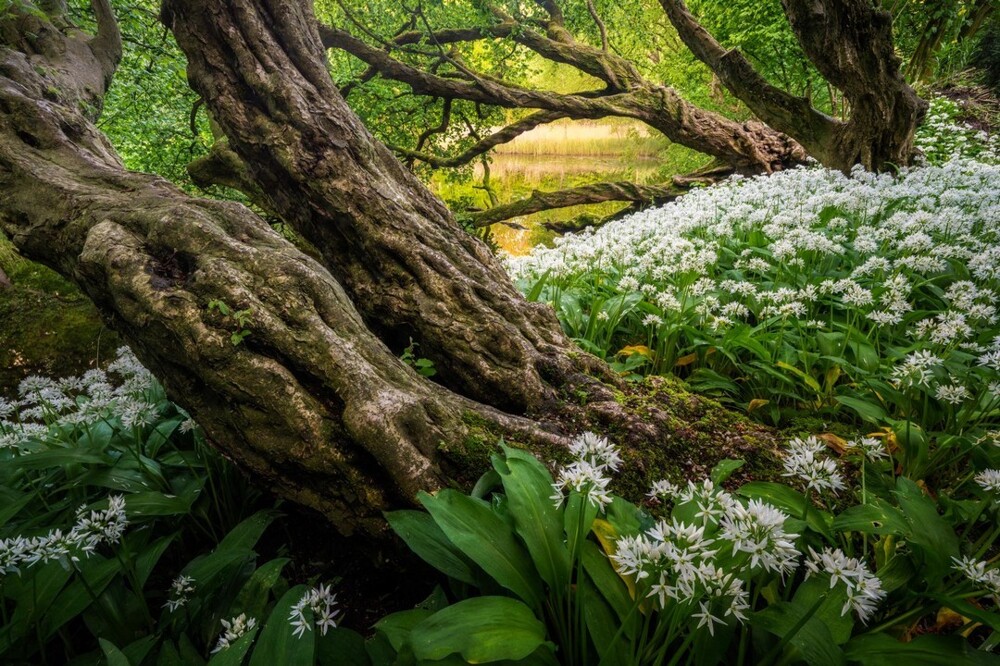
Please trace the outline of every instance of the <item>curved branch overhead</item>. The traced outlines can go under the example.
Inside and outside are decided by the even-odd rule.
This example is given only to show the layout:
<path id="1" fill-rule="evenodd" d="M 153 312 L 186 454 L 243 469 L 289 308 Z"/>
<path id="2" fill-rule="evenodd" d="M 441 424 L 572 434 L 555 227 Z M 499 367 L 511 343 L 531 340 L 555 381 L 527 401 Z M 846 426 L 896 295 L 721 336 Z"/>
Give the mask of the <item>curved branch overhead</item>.
<path id="1" fill-rule="evenodd" d="M 551 192 L 534 191 L 530 197 L 469 215 L 475 226 L 488 226 L 492 224 L 548 210 L 613 201 L 629 202 L 648 205 L 666 203 L 685 193 L 689 189 L 672 185 L 645 185 L 624 181 L 595 183 Z"/>
<path id="2" fill-rule="evenodd" d="M 432 73 L 402 61 L 383 49 L 375 47 L 345 30 L 325 25 L 321 30 L 324 46 L 345 50 L 378 71 L 381 76 L 408 84 L 416 94 L 443 98 L 460 99 L 512 109 L 527 108 L 556 112 L 572 119 L 631 118 L 645 123 L 675 142 L 711 156 L 745 173 L 768 172 L 803 162 L 806 154 L 794 140 L 755 121 L 737 122 L 689 103 L 671 88 L 641 79 L 633 67 L 624 67 L 622 58 L 571 40 L 564 29 L 558 28 L 568 41 L 556 42 L 565 52 L 575 54 L 558 61 L 581 67 L 587 74 L 602 73 L 598 78 L 618 82 L 606 90 L 577 94 L 562 94 L 531 89 L 470 72 L 471 80 L 451 78 Z"/>
<path id="3" fill-rule="evenodd" d="M 809 152 L 825 165 L 847 171 L 856 163 L 878 171 L 888 166 L 908 164 L 914 155 L 913 134 L 928 108 L 903 78 L 893 44 L 891 15 L 869 0 L 782 0 L 782 6 L 803 52 L 829 83 L 843 92 L 852 107 L 848 121 L 838 121 L 812 107 L 808 99 L 792 95 L 770 84 L 739 51 L 725 49 L 700 25 L 681 0 L 660 0 L 660 4 L 687 47 L 718 76 L 724 85 L 763 121 L 799 140 Z"/>

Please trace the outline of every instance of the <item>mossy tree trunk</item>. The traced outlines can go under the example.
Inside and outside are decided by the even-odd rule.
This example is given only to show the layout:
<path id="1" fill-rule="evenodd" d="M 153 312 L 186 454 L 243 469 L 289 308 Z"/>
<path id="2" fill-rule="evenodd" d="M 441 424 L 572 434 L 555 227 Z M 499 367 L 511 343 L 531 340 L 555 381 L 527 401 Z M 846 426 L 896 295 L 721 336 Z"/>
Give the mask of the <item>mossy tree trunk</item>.
<path id="1" fill-rule="evenodd" d="M 75 282 L 164 384 L 170 396 L 191 412 L 222 451 L 277 492 L 324 512 L 343 532 L 382 530 L 381 510 L 410 502 L 417 490 L 467 482 L 483 469 L 499 435 L 553 458 L 563 451 L 570 435 L 586 428 L 600 429 L 627 446 L 635 489 L 668 467 L 700 470 L 714 458 L 753 454 L 773 441 L 767 432 L 707 403 L 652 382 L 639 393 L 626 391 L 603 363 L 573 348 L 550 309 L 524 300 L 483 245 L 460 230 L 443 206 L 368 133 L 330 83 L 309 4 L 240 0 L 215 3 L 175 0 L 165 3 L 165 17 L 190 57 L 190 77 L 273 210 L 320 249 L 321 262 L 304 255 L 243 205 L 192 198 L 160 178 L 126 171 L 109 143 L 93 124 L 120 53 L 120 39 L 107 0 L 92 0 L 100 29 L 94 38 L 15 8 L 0 18 L 0 226 L 25 256 L 43 262 Z M 399 346 L 411 337 L 437 362 L 441 384 L 422 378 L 398 358 Z M 247 314 L 242 320 L 209 307 L 214 300 Z"/>

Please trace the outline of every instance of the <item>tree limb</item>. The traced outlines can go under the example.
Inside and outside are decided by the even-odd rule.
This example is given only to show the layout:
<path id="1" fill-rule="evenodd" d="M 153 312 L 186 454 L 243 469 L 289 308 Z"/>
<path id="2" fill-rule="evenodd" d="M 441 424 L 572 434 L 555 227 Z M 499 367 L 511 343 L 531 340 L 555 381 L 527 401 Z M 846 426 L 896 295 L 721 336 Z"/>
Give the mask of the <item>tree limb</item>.
<path id="1" fill-rule="evenodd" d="M 736 49 L 728 50 L 721 46 L 693 16 L 681 0 L 660 0 L 660 4 L 686 46 L 719 77 L 723 84 L 760 119 L 775 129 L 795 137 L 812 152 L 816 145 L 828 138 L 837 121 L 813 108 L 807 98 L 794 96 L 771 84 L 757 72 L 743 54 Z"/>
<path id="2" fill-rule="evenodd" d="M 530 197 L 483 211 L 473 213 L 469 216 L 476 226 L 481 227 L 547 210 L 612 201 L 622 201 L 649 204 L 666 203 L 685 193 L 688 189 L 672 185 L 643 185 L 626 181 L 596 183 L 552 192 L 533 191 Z"/>
<path id="3" fill-rule="evenodd" d="M 440 156 L 396 146 L 389 146 L 397 153 L 407 158 L 423 162 L 434 168 L 451 168 L 465 165 L 500 145 L 506 144 L 522 134 L 540 126 L 569 116 L 560 112 L 546 111 L 538 111 L 478 141 L 472 146 L 459 154 L 451 156 Z"/>
<path id="4" fill-rule="evenodd" d="M 97 31 L 94 37 L 89 41 L 88 45 L 100 64 L 106 81 L 105 88 L 109 84 L 122 56 L 122 40 L 117 20 L 109 0 L 91 0 L 97 26 Z"/>

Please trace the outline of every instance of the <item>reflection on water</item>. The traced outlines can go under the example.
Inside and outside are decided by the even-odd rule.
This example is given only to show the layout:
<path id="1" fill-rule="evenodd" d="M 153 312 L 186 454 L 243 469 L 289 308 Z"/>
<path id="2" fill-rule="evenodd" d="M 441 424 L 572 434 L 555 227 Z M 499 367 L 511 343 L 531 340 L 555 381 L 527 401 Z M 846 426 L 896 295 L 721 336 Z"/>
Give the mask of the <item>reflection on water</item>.
<path id="1" fill-rule="evenodd" d="M 547 155 L 507 154 L 494 155 L 489 168 L 491 186 L 500 203 L 505 203 L 528 197 L 534 190 L 551 191 L 570 188 L 596 182 L 622 180 L 644 183 L 657 182 L 664 167 L 662 159 L 650 157 Z M 526 254 L 535 244 L 550 242 L 555 233 L 542 226 L 550 222 L 567 222 L 584 213 L 602 217 L 615 213 L 626 205 L 620 202 L 608 202 L 602 204 L 572 207 L 541 212 L 533 215 L 510 220 L 515 226 L 499 224 L 493 226 L 493 234 L 502 249 L 514 255 Z M 489 208 L 490 198 L 482 186 L 484 167 L 477 163 L 472 182 L 462 183 L 448 182 L 443 174 L 435 174 L 431 182 L 432 189 L 456 209 L 466 209 L 470 206 L 481 209 Z"/>

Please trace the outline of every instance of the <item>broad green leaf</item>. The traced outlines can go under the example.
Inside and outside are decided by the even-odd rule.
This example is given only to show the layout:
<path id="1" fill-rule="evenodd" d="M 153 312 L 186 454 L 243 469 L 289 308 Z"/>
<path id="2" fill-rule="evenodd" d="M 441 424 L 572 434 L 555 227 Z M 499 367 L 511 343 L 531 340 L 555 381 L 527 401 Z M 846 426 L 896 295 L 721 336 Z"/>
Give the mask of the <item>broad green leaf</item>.
<path id="1" fill-rule="evenodd" d="M 751 619 L 751 625 L 766 630 L 781 639 L 787 639 L 788 645 L 798 650 L 810 666 L 842 666 L 845 662 L 844 653 L 836 644 L 828 628 L 820 619 L 813 617 L 807 620 L 801 627 L 797 627 L 804 616 L 801 608 L 788 602 L 777 602 L 754 614 Z"/>
<path id="2" fill-rule="evenodd" d="M 924 556 L 926 571 L 920 572 L 929 580 L 948 575 L 951 571 L 951 559 L 959 555 L 958 539 L 950 525 L 939 514 L 935 504 L 912 480 L 899 476 L 895 493 L 902 512 L 911 525 L 910 545 L 919 547 Z"/>
<path id="3" fill-rule="evenodd" d="M 248 631 L 242 636 L 228 646 L 211 656 L 208 662 L 208 666 L 241 666 L 260 630 L 259 626 L 255 626 L 253 629 Z"/>
<path id="4" fill-rule="evenodd" d="M 1000 666 L 1000 656 L 978 651 L 967 640 L 960 636 L 923 635 L 905 644 L 884 633 L 874 633 L 860 636 L 850 641 L 845 647 L 846 656 L 854 663 L 864 666 L 899 666 L 903 664 L 926 666 Z"/>
<path id="5" fill-rule="evenodd" d="M 262 617 L 267 605 L 271 591 L 280 579 L 282 570 L 290 560 L 286 558 L 278 558 L 269 561 L 257 568 L 240 590 L 236 600 L 236 607 L 254 617 Z"/>
<path id="6" fill-rule="evenodd" d="M 782 510 L 793 518 L 802 519 L 808 505 L 808 514 L 807 523 L 810 528 L 826 537 L 829 541 L 833 542 L 834 538 L 831 526 L 833 522 L 833 515 L 812 505 L 803 494 L 784 484 L 769 482 L 750 482 L 740 487 L 736 492 L 745 497 L 763 500 Z"/>
<path id="7" fill-rule="evenodd" d="M 849 396 L 835 396 L 835 400 L 856 413 L 864 420 L 876 424 L 882 424 L 889 418 L 884 409 L 879 405 L 869 401 Z"/>
<path id="8" fill-rule="evenodd" d="M 411 629 L 410 640 L 414 654 L 420 660 L 437 660 L 456 653 L 470 663 L 481 663 L 505 660 L 518 660 L 529 656 L 545 643 L 545 626 L 524 603 L 506 597 L 477 597 L 459 602 L 435 613 Z"/>
<path id="9" fill-rule="evenodd" d="M 564 514 L 565 532 L 567 536 L 567 543 L 571 554 L 575 557 L 579 557 L 580 550 L 592 528 L 593 523 L 599 512 L 599 507 L 587 499 L 585 495 L 572 491 L 567 499 Z"/>
<path id="10" fill-rule="evenodd" d="M 627 666 L 629 662 L 624 654 L 628 639 L 623 635 L 617 635 L 620 622 L 588 574 L 578 583 L 578 601 L 581 605 L 584 618 L 591 641 L 597 652 L 601 662 L 607 666 Z"/>
<path id="11" fill-rule="evenodd" d="M 269 525 L 281 514 L 276 511 L 269 510 L 258 512 L 244 520 L 231 530 L 223 539 L 218 546 L 219 550 L 231 548 L 243 548 L 252 549 Z"/>
<path id="12" fill-rule="evenodd" d="M 367 651 L 364 637 L 354 631 L 340 627 L 329 630 L 326 635 L 317 637 L 316 662 L 319 666 L 370 666 L 371 662 Z"/>
<path id="13" fill-rule="evenodd" d="M 710 474 L 710 477 L 713 483 L 720 485 L 729 479 L 735 471 L 746 465 L 744 460 L 728 459 L 724 459 L 715 465 Z"/>
<path id="14" fill-rule="evenodd" d="M 409 643 L 411 633 L 414 627 L 432 615 L 434 611 L 418 608 L 397 612 L 389 615 L 376 623 L 375 628 L 384 635 L 394 650 L 398 652 Z"/>
<path id="15" fill-rule="evenodd" d="M 564 540 L 563 509 L 555 507 L 550 497 L 552 493 L 552 478 L 547 469 L 533 456 L 504 446 L 506 461 L 495 460 L 494 466 L 501 478 L 515 525 L 515 530 L 524 542 L 541 577 L 551 588 L 562 591 L 568 591 L 570 576 L 570 559 Z"/>
<path id="16" fill-rule="evenodd" d="M 315 642 L 313 634 L 315 630 L 307 631 L 301 636 L 293 636 L 294 628 L 288 620 L 292 607 L 309 591 L 306 586 L 300 585 L 292 588 L 280 598 L 262 628 L 248 666 L 274 666 L 278 664 L 309 664 L 313 663 Z"/>
<path id="17" fill-rule="evenodd" d="M 108 662 L 108 666 L 131 666 L 130 662 L 123 652 L 112 643 L 102 638 L 99 638 L 99 644 Z"/>
<path id="18" fill-rule="evenodd" d="M 415 553 L 430 565 L 454 579 L 470 585 L 475 585 L 475 578 L 469 563 L 462 554 L 452 543 L 430 515 L 421 511 L 402 510 L 386 513 L 385 516 L 391 528 L 407 545 Z"/>
<path id="19" fill-rule="evenodd" d="M 543 599 L 540 579 L 528 552 L 517 540 L 512 530 L 503 519 L 494 512 L 487 503 L 467 496 L 455 490 L 446 489 L 433 496 L 421 492 L 419 499 L 451 542 L 468 557 L 477 564 L 498 583 L 516 594 L 533 607 L 540 607 Z"/>

